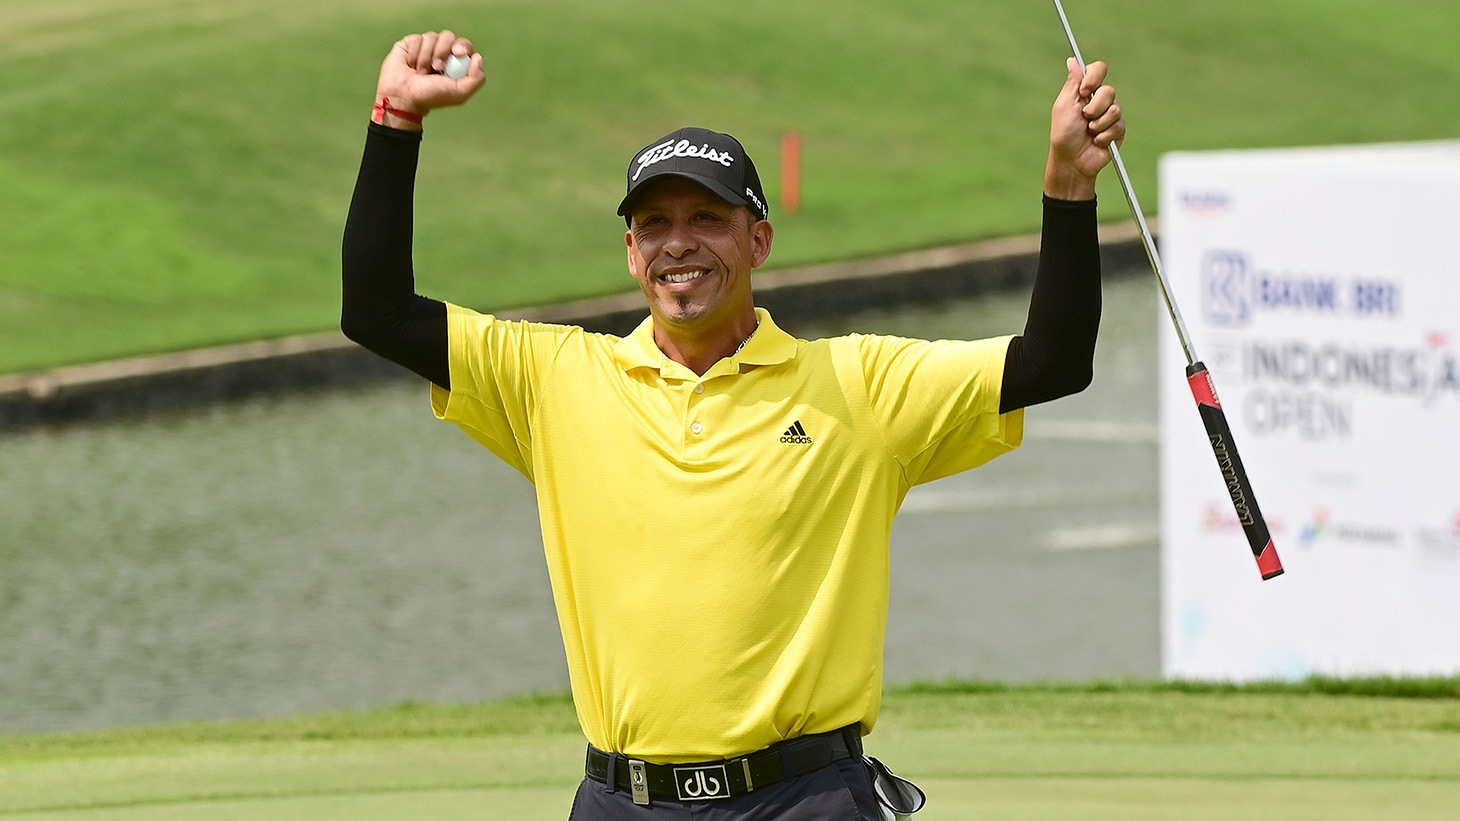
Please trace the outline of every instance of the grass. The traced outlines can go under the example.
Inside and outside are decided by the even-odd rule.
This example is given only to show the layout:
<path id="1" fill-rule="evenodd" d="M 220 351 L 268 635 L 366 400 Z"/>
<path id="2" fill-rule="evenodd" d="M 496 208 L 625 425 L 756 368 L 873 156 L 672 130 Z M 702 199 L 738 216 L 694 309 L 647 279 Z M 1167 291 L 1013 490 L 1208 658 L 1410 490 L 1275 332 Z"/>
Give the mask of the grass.
<path id="1" fill-rule="evenodd" d="M 803 211 L 779 214 L 774 267 L 1030 231 L 1036 228 L 1048 106 L 1061 80 L 1065 43 L 1048 3 L 933 0 L 831 7 L 806 0 L 743 0 L 707 25 L 701 15 L 629 0 L 286 0 L 126 0 L 0 0 L 0 104 L 11 115 L 0 121 L 0 248 L 0 372 L 332 328 L 337 316 L 338 244 L 380 58 L 401 33 L 448 25 L 471 35 L 488 58 L 489 85 L 468 108 L 432 115 L 419 184 L 417 261 L 422 291 L 488 309 L 626 290 L 615 210 L 627 156 L 649 139 L 687 121 L 733 131 L 758 155 L 772 200 L 779 201 L 778 139 L 789 128 L 803 133 Z M 1436 34 L 1460 25 L 1460 11 L 1449 0 L 1415 0 L 1399 11 L 1380 0 L 1233 0 L 1222 4 L 1081 0 L 1068 8 L 1088 57 L 1111 60 L 1133 130 L 1125 152 L 1143 201 L 1154 204 L 1156 159 L 1168 150 L 1451 138 L 1460 134 L 1460 109 L 1440 104 L 1460 82 L 1460 52 Z M 1107 219 L 1121 219 L 1119 190 L 1106 185 Z"/>
<path id="2" fill-rule="evenodd" d="M 929 790 L 931 802 L 919 821 L 972 818 L 1213 819 L 1244 815 L 1271 819 L 1451 818 L 1460 801 L 1460 679 L 1350 681 L 1317 679 L 1290 684 L 1227 685 L 1126 682 L 1077 685 L 925 684 L 891 689 L 868 749 Z M 0 818 L 92 821 L 134 819 L 392 819 L 563 818 L 581 772 L 581 741 L 567 697 L 546 695 L 478 705 L 408 705 L 372 712 L 0 738 Z"/>

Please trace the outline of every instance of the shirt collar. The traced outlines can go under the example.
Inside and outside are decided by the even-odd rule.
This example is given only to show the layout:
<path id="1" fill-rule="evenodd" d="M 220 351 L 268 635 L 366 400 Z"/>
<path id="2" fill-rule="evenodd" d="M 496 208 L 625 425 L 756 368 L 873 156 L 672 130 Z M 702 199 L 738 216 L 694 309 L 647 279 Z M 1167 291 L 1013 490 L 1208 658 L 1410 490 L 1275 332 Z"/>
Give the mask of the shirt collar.
<path id="1" fill-rule="evenodd" d="M 797 340 L 777 326 L 764 308 L 756 307 L 755 312 L 759 322 L 758 328 L 738 354 L 728 358 L 734 363 L 757 366 L 779 364 L 794 358 L 797 348 Z M 668 359 L 658 348 L 653 339 L 653 318 L 649 315 L 629 335 L 621 339 L 615 349 L 615 357 L 620 366 L 626 371 L 642 367 L 655 368 L 668 377 L 674 370 L 683 370 L 683 366 Z"/>
<path id="2" fill-rule="evenodd" d="M 774 322 L 766 309 L 757 307 L 755 311 L 759 322 L 758 328 L 738 354 L 734 357 L 739 363 L 753 365 L 769 365 L 780 364 L 793 358 L 797 350 L 797 339 L 778 327 Z"/>

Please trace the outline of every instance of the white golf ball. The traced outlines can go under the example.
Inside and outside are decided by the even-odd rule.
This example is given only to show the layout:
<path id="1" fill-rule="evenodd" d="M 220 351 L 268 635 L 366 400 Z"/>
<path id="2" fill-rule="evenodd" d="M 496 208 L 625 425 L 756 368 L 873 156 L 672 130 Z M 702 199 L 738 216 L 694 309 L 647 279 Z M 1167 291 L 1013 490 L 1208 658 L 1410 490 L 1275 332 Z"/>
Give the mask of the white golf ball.
<path id="1" fill-rule="evenodd" d="M 444 71 L 445 76 L 454 79 L 460 79 L 464 77 L 468 74 L 471 61 L 470 57 L 457 56 L 453 54 L 447 60 Z"/>

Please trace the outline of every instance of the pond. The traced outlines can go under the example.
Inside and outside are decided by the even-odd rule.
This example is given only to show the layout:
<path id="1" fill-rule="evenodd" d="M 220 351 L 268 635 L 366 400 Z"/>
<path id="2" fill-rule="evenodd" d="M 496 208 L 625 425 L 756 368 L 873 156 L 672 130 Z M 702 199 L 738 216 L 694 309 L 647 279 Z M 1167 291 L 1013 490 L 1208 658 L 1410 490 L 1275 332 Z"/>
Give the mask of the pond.
<path id="1" fill-rule="evenodd" d="M 162 416 L 35 429 L 0 439 L 0 732 L 77 729 L 186 720 L 282 715 L 420 701 L 475 701 L 531 691 L 566 689 L 567 681 L 530 484 L 450 425 L 433 420 L 424 384 L 405 379 L 364 388 L 261 399 Z M 1095 383 L 1086 393 L 1029 411 L 1025 447 L 981 469 L 914 489 L 894 530 L 893 588 L 886 667 L 889 682 L 956 677 L 1013 680 L 1159 676 L 1157 508 L 1156 334 L 1163 331 L 1150 276 L 1108 276 Z M 867 312 L 787 329 L 804 338 L 856 331 L 961 339 L 1019 331 L 1028 295 L 1018 291 L 917 308 Z"/>

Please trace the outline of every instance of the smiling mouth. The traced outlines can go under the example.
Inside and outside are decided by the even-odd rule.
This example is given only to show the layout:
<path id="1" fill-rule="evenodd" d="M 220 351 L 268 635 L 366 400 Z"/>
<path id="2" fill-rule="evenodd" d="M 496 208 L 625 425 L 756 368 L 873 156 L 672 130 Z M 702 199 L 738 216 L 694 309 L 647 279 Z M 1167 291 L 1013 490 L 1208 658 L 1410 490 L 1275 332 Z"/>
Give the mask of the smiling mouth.
<path id="1" fill-rule="evenodd" d="M 689 282 L 707 274 L 707 271 L 700 270 L 687 272 L 666 274 L 662 275 L 661 279 L 666 282 L 675 284 Z"/>

